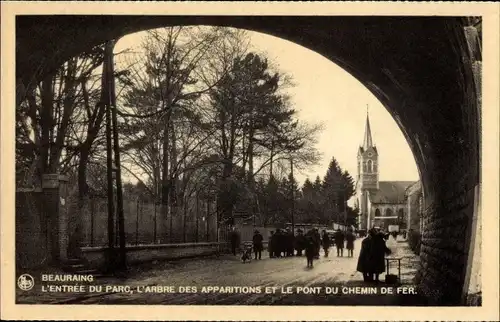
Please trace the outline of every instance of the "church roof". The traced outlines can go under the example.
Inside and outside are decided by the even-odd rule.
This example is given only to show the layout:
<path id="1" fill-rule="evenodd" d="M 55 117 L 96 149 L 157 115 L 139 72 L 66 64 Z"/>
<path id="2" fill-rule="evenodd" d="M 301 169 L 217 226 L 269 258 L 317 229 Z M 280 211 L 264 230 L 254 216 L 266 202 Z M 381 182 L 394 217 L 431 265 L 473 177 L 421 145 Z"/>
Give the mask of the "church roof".
<path id="1" fill-rule="evenodd" d="M 406 189 L 411 185 L 415 183 L 415 181 L 379 181 L 379 189 L 369 194 L 371 203 L 385 203 L 396 204 L 404 202 L 405 198 Z"/>
<path id="2" fill-rule="evenodd" d="M 420 180 L 407 187 L 406 191 L 406 195 L 412 195 L 418 193 L 420 193 L 422 189 Z"/>

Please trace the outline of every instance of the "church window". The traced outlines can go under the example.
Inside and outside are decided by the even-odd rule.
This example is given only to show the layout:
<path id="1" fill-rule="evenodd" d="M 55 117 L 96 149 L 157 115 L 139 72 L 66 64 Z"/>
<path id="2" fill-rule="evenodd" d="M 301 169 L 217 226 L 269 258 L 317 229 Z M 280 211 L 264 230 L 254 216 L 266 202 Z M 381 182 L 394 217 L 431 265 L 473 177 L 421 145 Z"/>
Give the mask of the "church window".
<path id="1" fill-rule="evenodd" d="M 382 216 L 381 215 L 380 210 L 377 208 L 375 212 L 375 216 L 378 217 Z"/>
<path id="2" fill-rule="evenodd" d="M 385 210 L 385 216 L 386 216 L 388 217 L 393 215 L 393 213 L 392 209 L 388 208 Z"/>
<path id="3" fill-rule="evenodd" d="M 372 160 L 368 160 L 367 165 L 368 171 L 371 172 L 373 171 L 373 164 Z"/>

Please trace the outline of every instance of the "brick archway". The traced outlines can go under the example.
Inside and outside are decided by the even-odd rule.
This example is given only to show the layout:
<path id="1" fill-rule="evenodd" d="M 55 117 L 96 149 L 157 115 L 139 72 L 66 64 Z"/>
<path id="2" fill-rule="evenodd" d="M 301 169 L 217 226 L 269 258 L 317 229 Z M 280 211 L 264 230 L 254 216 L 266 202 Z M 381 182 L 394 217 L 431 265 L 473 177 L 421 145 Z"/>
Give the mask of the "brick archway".
<path id="1" fill-rule="evenodd" d="M 467 269 L 467 257 L 474 213 L 475 190 L 479 186 L 480 146 L 479 126 L 480 112 L 480 53 L 477 49 L 477 31 L 469 19 L 457 17 L 318 17 L 200 16 L 147 16 L 18 16 L 16 42 L 17 99 L 22 99 L 25 87 L 33 85 L 34 80 L 51 73 L 65 60 L 106 40 L 122 36 L 129 33 L 162 26 L 195 24 L 228 26 L 262 32 L 286 39 L 315 51 L 337 64 L 355 77 L 369 89 L 391 113 L 406 138 L 415 157 L 425 194 L 425 230 L 422 242 L 421 259 L 426 269 L 420 273 L 419 285 L 431 303 L 452 305 L 461 304 Z"/>

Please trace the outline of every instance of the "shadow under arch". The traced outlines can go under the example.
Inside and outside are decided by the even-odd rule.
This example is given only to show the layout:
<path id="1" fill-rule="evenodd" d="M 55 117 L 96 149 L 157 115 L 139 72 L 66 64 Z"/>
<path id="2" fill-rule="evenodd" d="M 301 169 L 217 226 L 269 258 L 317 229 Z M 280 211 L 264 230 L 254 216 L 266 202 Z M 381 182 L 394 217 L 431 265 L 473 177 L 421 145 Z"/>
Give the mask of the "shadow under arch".
<path id="1" fill-rule="evenodd" d="M 17 96 L 18 102 L 27 87 L 33 86 L 34 80 L 50 74 L 67 59 L 105 41 L 143 30 L 176 25 L 211 25 L 238 28 L 269 34 L 296 43 L 320 54 L 333 62 L 355 77 L 385 106 L 400 128 L 414 155 L 424 191 L 427 230 L 423 235 L 421 257 L 424 269 L 420 275 L 419 283 L 432 304 L 459 305 L 462 300 L 468 262 L 469 239 L 472 232 L 474 189 L 479 186 L 480 155 L 480 109 L 479 96 L 474 77 L 473 62 L 478 59 L 477 52 L 471 51 L 464 30 L 470 20 L 462 17 L 290 16 L 80 16 L 60 15 L 56 16 L 16 16 L 16 50 Z M 449 230 L 450 226 L 455 233 L 451 236 Z"/>

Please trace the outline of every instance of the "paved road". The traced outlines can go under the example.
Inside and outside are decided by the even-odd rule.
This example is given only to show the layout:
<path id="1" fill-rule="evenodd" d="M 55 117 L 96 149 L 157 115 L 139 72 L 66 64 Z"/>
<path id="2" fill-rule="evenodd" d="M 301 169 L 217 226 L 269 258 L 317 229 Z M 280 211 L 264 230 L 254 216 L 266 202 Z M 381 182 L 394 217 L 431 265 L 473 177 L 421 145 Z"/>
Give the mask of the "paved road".
<path id="1" fill-rule="evenodd" d="M 354 305 L 358 304 L 373 305 L 403 305 L 410 296 L 394 296 L 381 295 L 381 286 L 368 285 L 376 287 L 377 294 L 362 295 L 351 293 L 364 291 L 360 287 L 365 287 L 360 273 L 356 272 L 357 251 L 352 258 L 335 256 L 336 251 L 332 247 L 329 258 L 322 257 L 316 261 L 312 270 L 306 267 L 305 257 L 296 257 L 276 259 L 265 258 L 259 261 L 243 264 L 238 257 L 226 256 L 220 258 L 181 262 L 162 267 L 158 267 L 126 282 L 133 287 L 134 294 L 119 293 L 86 299 L 79 303 L 116 303 L 131 304 L 136 303 L 159 304 L 230 304 L 250 305 L 254 304 L 267 305 L 273 304 L 284 305 L 303 305 L 307 304 L 322 305 Z M 137 290 L 144 291 L 145 285 L 158 286 L 176 285 L 177 291 L 180 286 L 196 286 L 197 293 L 178 293 L 173 294 L 157 293 L 138 293 Z M 260 287 L 261 293 L 245 293 L 236 290 L 232 293 L 222 293 L 218 292 L 202 293 L 204 286 L 256 287 Z M 404 278 L 408 279 L 413 273 L 407 261 L 403 270 Z M 266 287 L 277 287 L 276 293 L 265 294 Z M 338 290 L 338 294 L 325 294 L 326 286 L 333 290 Z M 361 241 L 357 241 L 355 249 L 359 250 Z M 292 294 L 285 294 L 281 291 L 291 291 Z M 322 287 L 319 291 L 313 287 Z"/>
<path id="2" fill-rule="evenodd" d="M 306 267 L 305 257 L 297 257 L 270 259 L 267 255 L 261 260 L 243 264 L 238 257 L 227 255 L 216 258 L 207 258 L 164 263 L 155 263 L 135 268 L 127 279 L 100 279 L 97 284 L 108 285 L 130 285 L 130 292 L 112 290 L 106 294 L 84 294 L 61 297 L 60 293 L 57 298 L 47 292 L 36 300 L 25 298 L 22 302 L 66 302 L 78 304 L 188 304 L 255 305 L 407 305 L 414 302 L 412 295 L 381 295 L 383 285 L 367 285 L 363 283 L 361 274 L 356 269 L 358 253 L 355 251 L 354 257 L 337 257 L 335 249 L 331 248 L 330 256 L 326 258 L 322 255 L 320 259 L 316 260 L 312 269 Z M 415 272 L 412 262 L 416 259 L 401 243 L 403 250 L 403 256 L 408 256 L 403 261 L 403 284 L 411 285 L 411 278 Z M 227 288 L 222 292 L 207 287 L 245 287 L 254 289 L 231 290 Z M 352 294 L 367 290 L 376 290 L 376 294 Z M 326 287 L 337 290 L 338 294 L 326 294 Z M 272 287 L 276 287 L 275 293 L 266 293 L 266 287 Z M 356 243 L 356 251 L 361 247 L 359 239 Z M 179 287 L 189 287 L 192 289 L 182 291 Z M 175 293 L 169 293 L 169 286 L 174 288 Z M 192 294 L 194 286 L 197 291 Z M 281 291 L 289 291 L 289 294 Z"/>

